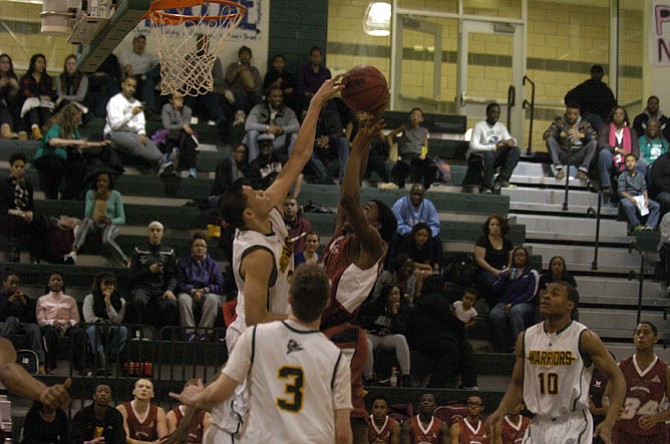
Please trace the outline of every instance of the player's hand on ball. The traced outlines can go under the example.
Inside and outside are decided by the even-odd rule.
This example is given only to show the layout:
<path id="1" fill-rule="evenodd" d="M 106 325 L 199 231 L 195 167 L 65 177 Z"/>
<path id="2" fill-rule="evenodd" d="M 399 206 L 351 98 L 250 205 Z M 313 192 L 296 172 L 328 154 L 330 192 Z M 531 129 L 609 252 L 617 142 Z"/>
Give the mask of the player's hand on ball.
<path id="1" fill-rule="evenodd" d="M 323 103 L 336 95 L 340 91 L 342 87 L 341 82 L 343 75 L 339 74 L 333 78 L 326 80 L 321 86 L 317 92 L 313 95 L 312 101 L 316 100 L 316 103 Z"/>

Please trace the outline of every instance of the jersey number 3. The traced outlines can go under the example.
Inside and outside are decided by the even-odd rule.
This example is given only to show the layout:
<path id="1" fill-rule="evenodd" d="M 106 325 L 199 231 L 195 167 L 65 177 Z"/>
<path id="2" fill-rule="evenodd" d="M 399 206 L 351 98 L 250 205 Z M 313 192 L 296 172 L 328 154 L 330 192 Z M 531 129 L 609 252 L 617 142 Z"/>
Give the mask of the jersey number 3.
<path id="1" fill-rule="evenodd" d="M 285 394 L 293 399 L 279 398 L 279 396 L 276 400 L 277 405 L 280 409 L 291 412 L 297 412 L 301 411 L 303 402 L 303 392 L 304 376 L 302 368 L 296 367 L 290 367 L 284 366 L 279 369 L 278 378 L 284 380 L 288 380 L 285 385 Z"/>

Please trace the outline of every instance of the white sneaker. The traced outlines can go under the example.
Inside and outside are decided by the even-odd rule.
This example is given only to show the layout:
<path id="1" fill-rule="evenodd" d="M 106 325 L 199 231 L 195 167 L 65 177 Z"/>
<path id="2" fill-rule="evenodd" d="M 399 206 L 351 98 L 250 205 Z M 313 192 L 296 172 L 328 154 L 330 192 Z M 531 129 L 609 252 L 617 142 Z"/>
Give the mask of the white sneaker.
<path id="1" fill-rule="evenodd" d="M 160 166 L 158 174 L 161 177 L 172 175 L 174 171 L 174 164 L 170 161 L 166 161 Z"/>
<path id="2" fill-rule="evenodd" d="M 233 126 L 238 126 L 236 125 L 244 124 L 246 118 L 246 114 L 241 110 L 240 110 L 236 112 L 234 121 Z"/>
<path id="3" fill-rule="evenodd" d="M 77 255 L 76 253 L 72 252 L 71 252 L 66 255 L 64 255 L 63 260 L 64 260 L 64 264 L 70 265 L 74 265 L 76 263 Z"/>

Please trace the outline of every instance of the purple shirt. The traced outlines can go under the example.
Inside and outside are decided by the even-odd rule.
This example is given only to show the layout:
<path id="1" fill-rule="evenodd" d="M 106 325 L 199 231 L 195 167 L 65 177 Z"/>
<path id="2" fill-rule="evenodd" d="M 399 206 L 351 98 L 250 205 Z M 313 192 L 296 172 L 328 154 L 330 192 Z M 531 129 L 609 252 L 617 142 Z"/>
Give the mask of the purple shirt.
<path id="1" fill-rule="evenodd" d="M 209 293 L 222 294 L 224 290 L 224 282 L 221 268 L 217 262 L 208 255 L 200 262 L 197 261 L 191 256 L 184 257 L 179 260 L 177 268 L 177 288 L 178 292 L 190 293 L 194 290 L 209 287 Z"/>

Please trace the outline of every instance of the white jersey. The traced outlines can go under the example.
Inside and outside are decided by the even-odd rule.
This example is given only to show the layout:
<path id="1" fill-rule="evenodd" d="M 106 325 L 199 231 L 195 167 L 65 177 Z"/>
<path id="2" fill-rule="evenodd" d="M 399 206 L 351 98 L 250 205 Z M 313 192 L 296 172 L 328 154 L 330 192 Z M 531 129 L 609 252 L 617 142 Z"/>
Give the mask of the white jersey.
<path id="1" fill-rule="evenodd" d="M 552 334 L 545 332 L 544 323 L 536 324 L 525 331 L 523 348 L 524 358 L 524 383 L 523 387 L 524 401 L 528 410 L 539 416 L 554 418 L 560 418 L 576 412 L 589 409 L 589 390 L 593 367 L 592 362 L 585 362 L 580 352 L 580 337 L 587 327 L 579 322 L 571 321 L 563 330 Z"/>
<path id="2" fill-rule="evenodd" d="M 258 249 L 265 249 L 273 255 L 275 264 L 268 290 L 266 305 L 268 311 L 278 313 L 288 313 L 289 309 L 288 299 L 289 285 L 294 269 L 293 251 L 290 238 L 281 214 L 277 209 L 273 208 L 270 213 L 271 233 L 265 234 L 252 230 L 236 230 L 233 246 L 233 271 L 238 291 L 238 300 L 236 310 L 237 319 L 228 327 L 239 335 L 246 329 L 244 287 L 244 280 L 240 273 L 243 259 L 249 253 Z M 229 353 L 234 346 L 234 342 L 228 344 Z"/>
<path id="3" fill-rule="evenodd" d="M 247 330 L 240 338 L 226 366 L 221 372 L 239 382 L 246 380 L 251 394 L 247 427 L 239 443 L 315 443 L 332 444 L 335 440 L 334 410 L 351 409 L 350 372 L 348 362 L 340 350 L 319 331 L 309 330 L 293 321 L 289 320 L 257 325 Z"/>

